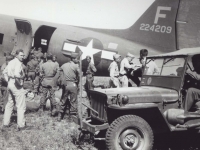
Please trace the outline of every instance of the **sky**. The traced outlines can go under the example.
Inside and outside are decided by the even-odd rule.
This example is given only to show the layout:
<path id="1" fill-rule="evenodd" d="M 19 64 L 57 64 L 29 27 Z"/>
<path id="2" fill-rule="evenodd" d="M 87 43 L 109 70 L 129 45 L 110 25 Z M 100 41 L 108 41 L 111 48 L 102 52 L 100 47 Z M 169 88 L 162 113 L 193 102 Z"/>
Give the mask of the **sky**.
<path id="1" fill-rule="evenodd" d="M 0 14 L 4 14 L 33 19 L 51 22 L 56 23 L 88 27 L 112 29 L 125 29 L 129 27 L 137 21 L 137 20 L 154 1 L 155 0 L 0 0 Z"/>

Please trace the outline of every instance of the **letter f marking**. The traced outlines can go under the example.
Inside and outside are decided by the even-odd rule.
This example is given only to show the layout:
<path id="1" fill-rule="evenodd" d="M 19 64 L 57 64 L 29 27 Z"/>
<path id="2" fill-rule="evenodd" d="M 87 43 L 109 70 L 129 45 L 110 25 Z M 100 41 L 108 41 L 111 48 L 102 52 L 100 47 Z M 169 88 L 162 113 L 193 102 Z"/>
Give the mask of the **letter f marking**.
<path id="1" fill-rule="evenodd" d="M 161 18 L 166 18 L 166 14 L 160 14 L 160 11 L 163 10 L 167 11 L 171 11 L 171 7 L 167 7 L 159 6 L 157 8 L 156 16 L 155 17 L 154 24 L 157 24 L 158 23 L 158 19 Z"/>

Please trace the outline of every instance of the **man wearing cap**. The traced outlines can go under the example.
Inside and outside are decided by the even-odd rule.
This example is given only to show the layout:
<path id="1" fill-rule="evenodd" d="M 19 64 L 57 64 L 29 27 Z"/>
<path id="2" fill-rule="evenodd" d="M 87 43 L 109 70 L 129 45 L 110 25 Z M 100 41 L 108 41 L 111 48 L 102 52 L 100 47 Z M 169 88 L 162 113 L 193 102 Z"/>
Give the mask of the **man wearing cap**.
<path id="1" fill-rule="evenodd" d="M 75 53 L 72 53 L 71 56 L 71 61 L 66 63 L 61 66 L 61 77 L 62 83 L 61 83 L 63 90 L 63 92 L 60 105 L 60 109 L 58 117 L 58 121 L 62 121 L 61 120 L 64 116 L 67 104 L 69 104 L 70 113 L 77 113 L 78 106 L 77 104 L 77 100 L 78 88 L 77 86 L 79 82 L 79 78 L 80 70 L 78 63 L 78 57 L 79 55 Z M 67 98 L 70 97 L 70 99 Z"/>
<path id="2" fill-rule="evenodd" d="M 42 76 L 40 72 L 42 64 L 44 63 L 44 57 L 39 57 L 38 59 L 37 57 L 38 64 L 35 70 L 35 75 L 36 75 L 34 83 L 34 93 L 37 94 L 38 94 L 40 90 L 39 89 L 41 84 L 40 80 L 41 81 Z"/>
<path id="3" fill-rule="evenodd" d="M 22 62 L 24 58 L 24 53 L 22 49 L 18 49 L 16 52 L 16 57 L 8 63 L 7 67 L 4 69 L 3 74 L 4 75 L 6 80 L 8 83 L 8 90 L 9 92 L 8 101 L 6 105 L 4 115 L 3 128 L 8 128 L 10 124 L 10 120 L 13 110 L 14 105 L 16 105 L 17 109 L 17 119 L 18 129 L 21 130 L 26 129 L 27 126 L 25 126 L 25 118 L 24 114 L 26 110 L 25 95 L 27 92 L 27 91 L 23 89 L 23 80 L 25 76 L 25 74 L 23 68 L 23 64 Z"/>
<path id="4" fill-rule="evenodd" d="M 122 84 L 122 87 L 128 87 L 128 73 L 130 69 L 133 69 L 137 66 L 134 64 L 130 64 L 135 57 L 133 54 L 129 53 L 127 53 L 126 57 L 121 61 L 120 68 L 120 80 Z"/>
<path id="5" fill-rule="evenodd" d="M 140 56 L 139 60 L 141 64 L 141 65 L 142 66 L 137 69 L 132 71 L 130 77 L 130 78 L 138 87 L 140 84 L 140 79 L 139 79 L 142 75 L 143 72 L 142 72 L 145 66 L 146 58 L 148 54 L 148 50 L 146 49 L 141 49 L 140 52 Z"/>
<path id="6" fill-rule="evenodd" d="M 113 55 L 113 57 L 114 60 L 110 65 L 108 69 L 110 74 L 110 79 L 109 83 L 111 88 L 117 88 L 121 87 L 119 77 L 119 69 L 118 64 L 121 60 L 121 55 L 117 54 Z"/>
<path id="7" fill-rule="evenodd" d="M 48 53 L 50 54 L 47 54 L 47 62 L 41 65 L 40 72 L 42 76 L 41 84 L 42 86 L 42 93 L 40 103 L 40 110 L 44 111 L 46 105 L 47 97 L 48 92 L 49 92 L 49 96 L 48 97 L 50 101 L 53 106 L 52 113 L 50 113 L 54 116 L 57 110 L 56 109 L 57 103 L 55 99 L 55 91 L 53 87 L 54 87 L 54 81 L 53 79 L 59 72 L 57 65 L 52 61 L 52 54 Z"/>
<path id="8" fill-rule="evenodd" d="M 93 83 L 94 79 L 94 75 L 97 70 L 93 63 L 91 61 L 91 57 L 90 56 L 86 56 L 86 59 L 88 63 L 88 66 L 86 72 L 86 78 L 85 89 L 87 93 L 88 98 L 90 99 L 90 97 L 89 90 L 94 88 Z"/>

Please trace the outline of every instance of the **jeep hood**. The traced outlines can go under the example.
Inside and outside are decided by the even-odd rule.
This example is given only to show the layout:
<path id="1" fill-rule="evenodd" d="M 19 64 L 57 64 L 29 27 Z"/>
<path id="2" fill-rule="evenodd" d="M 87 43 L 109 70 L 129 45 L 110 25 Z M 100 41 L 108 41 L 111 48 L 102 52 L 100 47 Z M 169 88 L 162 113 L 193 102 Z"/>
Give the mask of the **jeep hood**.
<path id="1" fill-rule="evenodd" d="M 107 98 L 110 99 L 114 96 L 116 96 L 119 94 L 123 95 L 127 95 L 129 98 L 129 103 L 153 103 L 151 102 L 157 103 L 161 102 L 165 100 L 165 101 L 169 101 L 178 100 L 178 93 L 176 90 L 163 88 L 146 86 L 141 86 L 143 87 L 137 87 L 119 88 L 101 89 L 95 89 L 94 91 L 96 94 L 99 93 L 107 95 Z"/>

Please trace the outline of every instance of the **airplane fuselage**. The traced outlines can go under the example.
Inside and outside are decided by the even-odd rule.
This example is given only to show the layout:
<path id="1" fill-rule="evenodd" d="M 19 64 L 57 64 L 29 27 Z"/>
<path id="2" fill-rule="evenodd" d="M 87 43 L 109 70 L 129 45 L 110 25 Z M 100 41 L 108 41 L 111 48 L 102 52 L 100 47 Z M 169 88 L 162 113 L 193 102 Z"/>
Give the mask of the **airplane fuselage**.
<path id="1" fill-rule="evenodd" d="M 88 54 L 92 57 L 92 61 L 98 69 L 96 75 L 108 75 L 108 66 L 113 60 L 113 56 L 116 52 L 124 57 L 129 52 L 133 54 L 138 58 L 140 49 L 149 49 L 149 55 L 153 55 L 173 51 L 180 49 L 187 48 L 200 47 L 199 37 L 200 29 L 198 18 L 200 17 L 200 2 L 197 3 L 195 0 L 155 0 L 147 10 L 140 15 L 140 17 L 133 25 L 126 29 L 101 29 L 75 26 L 39 21 L 26 18 L 17 17 L 4 15 L 0 15 L 0 67 L 5 60 L 4 53 L 9 52 L 15 53 L 16 50 L 20 48 L 24 50 L 26 57 L 29 55 L 30 49 L 33 46 L 37 48 L 42 47 L 43 52 L 49 52 L 56 55 L 60 65 L 69 61 L 70 54 L 74 52 L 82 52 L 83 72 L 85 69 L 87 64 L 85 59 Z M 137 58 L 135 63 L 139 63 Z"/>

